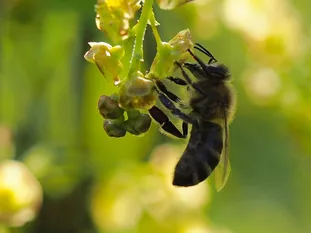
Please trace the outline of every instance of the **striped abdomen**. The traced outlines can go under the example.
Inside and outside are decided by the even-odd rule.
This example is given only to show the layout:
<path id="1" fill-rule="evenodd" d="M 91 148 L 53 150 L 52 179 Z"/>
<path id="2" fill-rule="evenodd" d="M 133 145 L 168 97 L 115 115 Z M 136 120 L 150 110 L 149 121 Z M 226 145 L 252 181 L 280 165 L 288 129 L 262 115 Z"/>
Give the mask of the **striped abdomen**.
<path id="1" fill-rule="evenodd" d="M 206 121 L 201 121 L 193 125 L 189 142 L 183 154 L 177 164 L 175 168 L 173 183 L 173 185 L 180 186 L 192 186 L 197 184 L 205 180 L 215 169 L 219 162 L 223 147 L 223 131 L 221 125 L 212 122 Z"/>

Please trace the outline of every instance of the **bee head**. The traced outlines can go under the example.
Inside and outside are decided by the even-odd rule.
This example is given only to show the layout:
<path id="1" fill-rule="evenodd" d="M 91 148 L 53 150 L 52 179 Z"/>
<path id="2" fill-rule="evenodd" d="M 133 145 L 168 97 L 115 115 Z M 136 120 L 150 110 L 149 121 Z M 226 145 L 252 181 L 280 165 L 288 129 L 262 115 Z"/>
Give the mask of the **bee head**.
<path id="1" fill-rule="evenodd" d="M 206 65 L 205 70 L 207 70 L 211 75 L 208 76 L 210 80 L 211 79 L 215 79 L 219 81 L 223 80 L 224 81 L 228 80 L 230 78 L 230 74 L 229 70 L 225 65 L 216 63 L 217 64 Z"/>

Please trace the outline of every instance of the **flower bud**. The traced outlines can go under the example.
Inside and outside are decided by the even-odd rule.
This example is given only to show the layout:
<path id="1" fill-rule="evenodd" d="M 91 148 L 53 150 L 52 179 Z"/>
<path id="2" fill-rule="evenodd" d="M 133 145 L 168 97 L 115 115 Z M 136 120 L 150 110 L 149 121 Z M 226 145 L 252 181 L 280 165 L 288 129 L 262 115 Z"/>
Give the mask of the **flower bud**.
<path id="1" fill-rule="evenodd" d="M 123 69 L 123 66 L 120 60 L 121 60 L 124 55 L 124 50 L 121 46 L 117 45 L 113 47 L 109 44 L 104 42 L 89 42 L 91 49 L 85 53 L 84 58 L 88 61 L 96 64 L 98 68 L 104 77 L 110 80 L 112 79 L 116 85 L 120 82 L 120 78 L 119 76 Z"/>
<path id="2" fill-rule="evenodd" d="M 123 115 L 124 111 L 124 110 L 119 107 L 118 104 L 117 95 L 109 96 L 102 95 L 99 100 L 98 105 L 98 109 L 100 114 L 106 119 L 117 119 L 121 117 Z"/>
<path id="3" fill-rule="evenodd" d="M 127 79 L 121 85 L 119 91 L 120 95 L 119 103 L 121 108 L 126 109 L 149 109 L 155 104 L 156 98 L 156 94 L 154 90 L 154 85 L 153 81 L 145 78 L 140 71 L 135 72 Z"/>
<path id="4" fill-rule="evenodd" d="M 132 111 L 128 111 L 128 119 L 124 124 L 126 130 L 130 133 L 135 135 L 139 135 L 148 131 L 150 127 L 151 123 L 151 119 L 148 114 L 144 114 L 134 110 L 136 112 L 134 113 L 133 114 L 133 109 Z"/>
<path id="5" fill-rule="evenodd" d="M 106 131 L 107 135 L 111 137 L 124 137 L 126 133 L 126 131 L 122 126 L 122 125 L 115 121 L 114 120 L 106 119 L 104 122 L 103 126 L 105 131 Z"/>
<path id="6" fill-rule="evenodd" d="M 172 39 L 168 42 L 162 42 L 162 46 L 160 46 L 152 64 L 149 74 L 146 77 L 150 79 L 154 77 L 159 78 L 164 78 L 168 76 L 172 75 L 175 68 L 175 62 L 179 62 L 182 63 L 190 56 L 187 50 L 193 48 L 193 43 L 191 39 L 191 34 L 189 29 L 181 31 Z"/>

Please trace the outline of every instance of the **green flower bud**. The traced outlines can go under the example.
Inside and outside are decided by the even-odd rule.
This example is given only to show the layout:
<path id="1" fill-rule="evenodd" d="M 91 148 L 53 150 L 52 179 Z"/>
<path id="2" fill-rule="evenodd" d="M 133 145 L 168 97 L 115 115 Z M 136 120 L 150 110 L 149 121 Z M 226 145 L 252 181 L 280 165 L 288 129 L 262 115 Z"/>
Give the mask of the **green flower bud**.
<path id="1" fill-rule="evenodd" d="M 84 58 L 88 61 L 96 64 L 98 68 L 105 78 L 114 80 L 114 85 L 118 85 L 120 81 L 120 77 L 119 76 L 120 74 L 123 70 L 123 66 L 120 60 L 121 60 L 124 55 L 124 50 L 122 47 L 118 45 L 113 47 L 109 44 L 104 42 L 89 42 L 91 49 L 85 53 Z"/>
<path id="2" fill-rule="evenodd" d="M 123 109 L 118 106 L 118 101 L 116 96 L 108 96 L 102 95 L 99 100 L 98 103 L 98 109 L 100 114 L 106 119 L 117 119 L 121 117 L 123 115 L 124 111 Z"/>
<path id="3" fill-rule="evenodd" d="M 149 109 L 155 104 L 156 98 L 156 94 L 154 90 L 154 85 L 153 81 L 145 78 L 141 72 L 137 71 L 132 74 L 132 75 L 121 84 L 119 91 L 119 97 L 120 95 L 119 101 L 120 107 L 124 109 Z"/>
<path id="4" fill-rule="evenodd" d="M 148 131 L 150 127 L 151 123 L 151 119 L 148 114 L 144 114 L 137 111 L 136 110 L 134 114 L 130 114 L 134 112 L 132 111 L 128 111 L 128 119 L 124 124 L 125 129 L 130 133 L 135 135 L 139 135 Z"/>
<path id="5" fill-rule="evenodd" d="M 192 0 L 157 0 L 157 2 L 160 8 L 166 10 L 170 10 L 182 5 L 189 2 L 194 1 Z"/>
<path id="6" fill-rule="evenodd" d="M 193 48 L 193 43 L 191 39 L 191 34 L 189 29 L 185 29 L 187 30 L 180 31 L 173 39 L 168 42 L 162 42 L 162 46 L 160 46 L 152 64 L 149 74 L 148 73 L 147 78 L 152 79 L 153 77 L 160 78 L 164 78 L 171 75 L 176 67 L 175 66 L 175 61 L 182 63 L 190 56 L 187 50 Z"/>
<path id="7" fill-rule="evenodd" d="M 111 137 L 124 137 L 126 135 L 126 131 L 119 122 L 117 122 L 113 120 L 105 119 L 104 122 L 103 126 L 105 131 L 106 131 L 107 135 Z"/>

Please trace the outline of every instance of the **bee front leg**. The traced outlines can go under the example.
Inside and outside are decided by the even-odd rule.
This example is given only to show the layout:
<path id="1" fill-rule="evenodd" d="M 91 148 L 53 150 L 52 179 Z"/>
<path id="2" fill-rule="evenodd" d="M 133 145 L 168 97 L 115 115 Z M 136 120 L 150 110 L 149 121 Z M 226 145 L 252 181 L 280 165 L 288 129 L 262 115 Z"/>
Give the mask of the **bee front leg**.
<path id="1" fill-rule="evenodd" d="M 156 79 L 155 83 L 158 90 L 156 91 L 164 93 L 169 99 L 176 103 L 178 103 L 179 107 L 183 109 L 188 109 L 189 107 L 188 105 L 181 101 L 181 99 L 173 93 L 167 90 L 166 86 L 160 81 Z M 184 80 L 180 79 L 182 81 L 188 85 Z M 173 79 L 177 79 L 179 78 L 175 78 Z M 172 76 L 171 78 L 173 78 Z"/>
<path id="2" fill-rule="evenodd" d="M 196 124 L 197 122 L 197 121 L 193 119 L 189 116 L 176 107 L 172 101 L 166 96 L 162 93 L 158 91 L 158 97 L 161 102 L 166 108 L 170 110 L 172 114 L 176 116 L 180 119 L 189 124 Z"/>
<path id="3" fill-rule="evenodd" d="M 155 106 L 153 106 L 149 111 L 150 114 L 154 120 L 158 122 L 163 130 L 172 135 L 179 138 L 186 138 L 188 133 L 188 126 L 184 121 L 182 126 L 183 130 L 183 133 L 180 132 L 174 124 L 170 121 L 168 117 L 162 110 Z"/>
<path id="4" fill-rule="evenodd" d="M 193 89 L 197 91 L 201 94 L 205 96 L 207 94 L 203 91 L 202 91 L 200 87 L 195 83 L 193 83 L 189 76 L 184 69 L 180 63 L 176 62 L 174 63 L 177 64 L 181 70 L 182 74 L 186 81 Z"/>
<path id="5" fill-rule="evenodd" d="M 167 90 L 166 86 L 160 81 L 158 80 L 154 81 L 156 82 L 156 85 L 159 90 L 160 91 L 164 93 L 169 99 L 177 103 L 178 103 L 180 102 L 180 98 L 171 92 Z"/>

